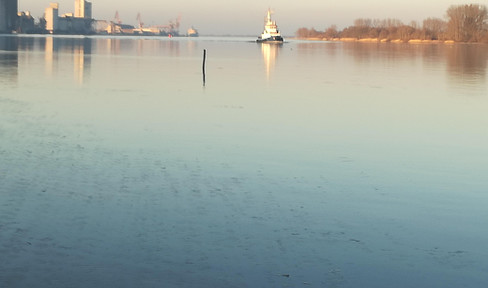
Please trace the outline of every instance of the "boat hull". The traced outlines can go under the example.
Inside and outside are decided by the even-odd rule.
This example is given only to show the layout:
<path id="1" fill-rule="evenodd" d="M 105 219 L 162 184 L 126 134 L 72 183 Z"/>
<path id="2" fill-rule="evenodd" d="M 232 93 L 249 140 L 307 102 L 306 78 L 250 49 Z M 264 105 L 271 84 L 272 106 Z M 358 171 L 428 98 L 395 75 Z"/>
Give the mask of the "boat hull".
<path id="1" fill-rule="evenodd" d="M 268 42 L 280 43 L 284 42 L 284 41 L 283 37 L 279 36 L 272 36 L 274 37 L 264 38 L 264 39 L 260 37 L 256 40 L 256 42 L 261 43 L 270 43 Z"/>

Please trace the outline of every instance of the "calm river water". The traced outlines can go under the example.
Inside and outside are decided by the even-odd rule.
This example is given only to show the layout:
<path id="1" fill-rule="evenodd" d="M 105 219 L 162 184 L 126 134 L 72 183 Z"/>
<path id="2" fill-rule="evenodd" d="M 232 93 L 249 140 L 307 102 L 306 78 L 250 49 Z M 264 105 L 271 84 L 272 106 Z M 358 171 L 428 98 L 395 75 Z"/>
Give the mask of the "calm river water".
<path id="1" fill-rule="evenodd" d="M 290 41 L 282 45 L 255 44 L 252 38 L 84 38 L 0 36 L 0 287 L 410 287 L 488 287 L 488 47 L 479 45 L 421 45 Z M 206 86 L 202 86 L 202 50 L 207 49 Z"/>

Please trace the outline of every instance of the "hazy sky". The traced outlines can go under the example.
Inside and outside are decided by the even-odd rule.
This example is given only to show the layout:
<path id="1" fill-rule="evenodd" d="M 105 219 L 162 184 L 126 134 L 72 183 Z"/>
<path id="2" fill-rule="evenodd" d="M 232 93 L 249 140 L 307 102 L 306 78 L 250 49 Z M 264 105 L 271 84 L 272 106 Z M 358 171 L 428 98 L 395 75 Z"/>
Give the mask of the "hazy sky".
<path id="1" fill-rule="evenodd" d="M 454 4 L 463 4 L 474 3 L 470 1 L 446 0 L 411 0 L 407 1 L 365 0 L 267 0 L 175 0 L 171 1 L 151 0 L 137 0 L 133 1 L 119 0 L 92 0 L 94 18 L 100 20 L 112 20 L 117 10 L 123 23 L 135 25 L 137 13 L 141 12 L 142 20 L 146 25 L 157 24 L 167 24 L 169 20 L 174 19 L 181 15 L 181 23 L 180 32 L 184 33 L 191 26 L 197 28 L 201 34 L 259 35 L 263 27 L 263 21 L 267 8 L 271 7 L 275 12 L 274 17 L 283 35 L 293 35 L 299 27 L 314 28 L 318 30 L 323 30 L 333 24 L 337 25 L 339 29 L 352 25 L 356 18 L 371 18 L 375 19 L 396 18 L 408 23 L 413 20 L 420 22 L 426 18 L 431 17 L 443 18 L 448 7 Z M 37 0 L 19 0 L 19 11 L 31 11 L 32 15 L 37 18 L 43 15 L 45 9 L 51 1 Z M 59 0 L 60 8 L 60 13 L 74 12 L 74 0 Z M 484 1 L 473 2 L 483 4 Z"/>

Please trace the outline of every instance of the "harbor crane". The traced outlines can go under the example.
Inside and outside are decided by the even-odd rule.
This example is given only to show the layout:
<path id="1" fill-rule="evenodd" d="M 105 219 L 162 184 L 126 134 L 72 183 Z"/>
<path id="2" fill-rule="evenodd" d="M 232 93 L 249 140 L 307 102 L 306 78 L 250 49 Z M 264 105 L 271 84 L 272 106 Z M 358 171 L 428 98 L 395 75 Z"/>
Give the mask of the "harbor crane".
<path id="1" fill-rule="evenodd" d="M 116 11 L 114 19 L 115 19 L 115 23 L 120 24 L 122 23 L 119 16 L 119 12 L 117 11 Z"/>

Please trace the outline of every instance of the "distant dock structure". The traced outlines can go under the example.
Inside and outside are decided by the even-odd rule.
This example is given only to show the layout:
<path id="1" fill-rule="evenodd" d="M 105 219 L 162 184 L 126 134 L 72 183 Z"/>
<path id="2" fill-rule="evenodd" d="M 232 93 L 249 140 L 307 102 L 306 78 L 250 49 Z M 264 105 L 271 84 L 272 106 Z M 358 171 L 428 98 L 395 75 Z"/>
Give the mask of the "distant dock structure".
<path id="1" fill-rule="evenodd" d="M 97 33 L 100 34 L 118 35 L 153 36 L 167 36 L 171 37 L 176 36 L 180 36 L 179 31 L 181 16 L 179 16 L 173 21 L 171 19 L 167 25 L 157 25 L 145 26 L 140 13 L 138 13 L 136 18 L 137 22 L 137 27 L 127 24 L 123 24 L 120 18 L 118 11 L 116 11 L 115 18 L 114 20 L 109 22 L 105 22 L 97 28 Z"/>
<path id="2" fill-rule="evenodd" d="M 179 32 L 181 16 L 171 20 L 165 25 L 155 25 L 145 26 L 139 13 L 137 19 L 138 24 L 137 27 L 127 24 L 122 23 L 117 11 L 114 21 L 106 20 L 94 20 L 92 11 L 93 7 L 92 3 L 86 0 L 72 0 L 74 3 L 74 12 L 60 14 L 60 5 L 56 2 L 50 2 L 48 7 L 45 8 L 43 17 L 36 22 L 29 11 L 22 12 L 18 12 L 18 4 L 19 0 L 0 0 L 0 34 L 14 33 L 21 34 L 50 34 L 73 35 L 122 35 L 145 36 L 180 36 Z M 199 35 L 196 29 L 188 36 L 195 37 Z"/>
<path id="3" fill-rule="evenodd" d="M 18 0 L 0 0 L 0 33 L 10 33 L 16 29 L 16 25 L 18 14 Z"/>
<path id="4" fill-rule="evenodd" d="M 199 37 L 199 32 L 198 34 L 197 28 L 196 30 L 193 26 L 187 30 L 187 32 L 186 36 L 189 37 Z"/>

